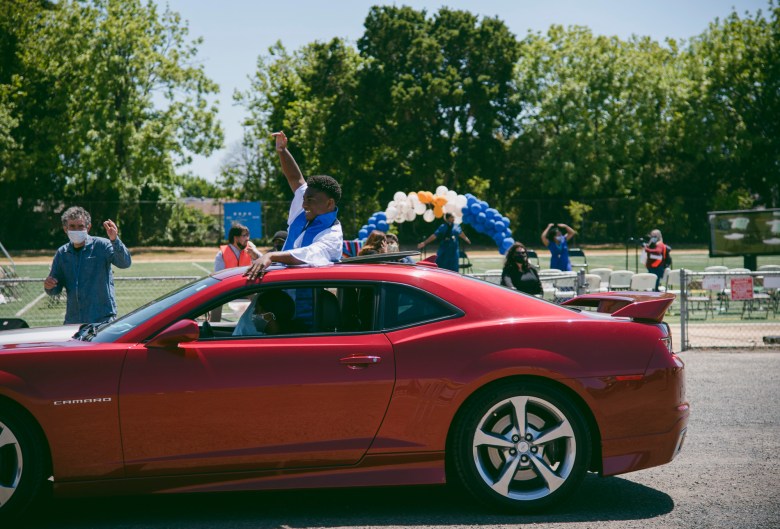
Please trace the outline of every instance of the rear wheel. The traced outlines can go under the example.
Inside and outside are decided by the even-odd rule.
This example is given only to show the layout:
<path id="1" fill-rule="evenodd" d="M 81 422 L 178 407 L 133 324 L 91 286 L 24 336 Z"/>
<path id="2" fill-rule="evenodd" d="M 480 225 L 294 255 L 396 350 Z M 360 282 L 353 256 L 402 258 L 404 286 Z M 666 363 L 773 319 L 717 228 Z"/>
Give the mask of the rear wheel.
<path id="1" fill-rule="evenodd" d="M 517 512 L 530 512 L 546 508 L 563 499 L 577 487 L 589 465 L 591 453 L 590 432 L 587 423 L 562 391 L 536 383 L 512 383 L 489 390 L 468 403 L 458 421 L 452 446 L 455 469 L 460 482 L 470 494 L 480 501 L 500 508 Z"/>
<path id="2" fill-rule="evenodd" d="M 0 523 L 9 520 L 23 512 L 39 494 L 44 483 L 44 469 L 42 447 L 43 443 L 39 441 L 34 429 L 30 427 L 29 422 L 16 411 L 0 408 Z"/>

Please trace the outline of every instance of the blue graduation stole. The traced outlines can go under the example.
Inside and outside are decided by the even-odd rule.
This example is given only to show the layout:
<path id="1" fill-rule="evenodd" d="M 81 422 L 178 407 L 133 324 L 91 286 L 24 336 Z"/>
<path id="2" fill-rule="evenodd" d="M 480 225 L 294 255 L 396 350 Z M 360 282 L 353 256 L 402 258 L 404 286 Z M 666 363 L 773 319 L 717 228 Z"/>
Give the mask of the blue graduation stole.
<path id="1" fill-rule="evenodd" d="M 301 246 L 304 247 L 310 245 L 318 234 L 337 223 L 338 207 L 334 211 L 319 215 L 307 225 L 307 221 L 305 215 L 305 211 L 303 211 L 293 220 L 288 229 L 288 236 L 283 247 L 282 251 L 292 250 L 295 242 L 303 231 L 304 234 Z"/>

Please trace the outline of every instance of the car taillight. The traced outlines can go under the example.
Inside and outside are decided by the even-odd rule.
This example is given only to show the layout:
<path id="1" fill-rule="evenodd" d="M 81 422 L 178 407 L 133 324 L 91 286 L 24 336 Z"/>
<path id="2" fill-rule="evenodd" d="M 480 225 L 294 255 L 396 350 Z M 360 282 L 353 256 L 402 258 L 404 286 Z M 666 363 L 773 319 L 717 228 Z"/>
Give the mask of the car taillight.
<path id="1" fill-rule="evenodd" d="M 671 335 L 659 339 L 665 346 L 670 354 L 673 354 L 673 344 Z"/>

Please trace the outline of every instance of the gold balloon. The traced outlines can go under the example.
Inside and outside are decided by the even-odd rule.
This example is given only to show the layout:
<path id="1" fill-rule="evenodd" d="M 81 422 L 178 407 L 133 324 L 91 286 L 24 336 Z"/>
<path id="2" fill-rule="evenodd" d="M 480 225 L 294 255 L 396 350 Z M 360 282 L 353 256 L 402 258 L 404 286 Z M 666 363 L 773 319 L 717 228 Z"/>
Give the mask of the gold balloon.
<path id="1" fill-rule="evenodd" d="M 435 205 L 433 211 L 434 211 L 434 215 L 436 218 L 440 218 L 444 215 L 443 207 L 439 205 Z"/>

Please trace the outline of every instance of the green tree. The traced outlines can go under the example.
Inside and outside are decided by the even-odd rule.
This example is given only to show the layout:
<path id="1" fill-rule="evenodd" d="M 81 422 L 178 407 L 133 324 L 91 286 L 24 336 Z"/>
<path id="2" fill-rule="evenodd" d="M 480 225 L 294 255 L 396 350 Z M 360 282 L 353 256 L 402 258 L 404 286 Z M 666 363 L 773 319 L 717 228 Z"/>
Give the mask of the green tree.
<path id="1" fill-rule="evenodd" d="M 17 41 L 14 57 L 20 72 L 4 88 L 13 116 L 19 123 L 10 133 L 18 146 L 0 182 L 4 197 L 19 198 L 20 206 L 10 215 L 30 217 L 39 203 L 59 200 L 63 203 L 91 201 L 93 218 L 117 217 L 123 237 L 130 244 L 141 242 L 141 213 L 137 202 L 143 194 L 169 199 L 175 186 L 175 167 L 188 163 L 192 152 L 207 155 L 222 144 L 222 132 L 216 117 L 216 107 L 207 100 L 219 88 L 205 76 L 202 66 L 193 64 L 200 40 L 187 41 L 187 28 L 178 15 L 167 10 L 160 15 L 154 3 L 142 4 L 141 0 L 70 0 L 57 3 L 55 9 L 41 9 L 31 22 L 35 30 L 22 26 L 15 34 Z M 14 240 L 12 231 L 1 236 Z"/>

